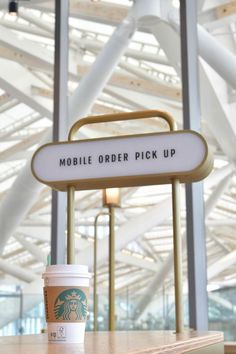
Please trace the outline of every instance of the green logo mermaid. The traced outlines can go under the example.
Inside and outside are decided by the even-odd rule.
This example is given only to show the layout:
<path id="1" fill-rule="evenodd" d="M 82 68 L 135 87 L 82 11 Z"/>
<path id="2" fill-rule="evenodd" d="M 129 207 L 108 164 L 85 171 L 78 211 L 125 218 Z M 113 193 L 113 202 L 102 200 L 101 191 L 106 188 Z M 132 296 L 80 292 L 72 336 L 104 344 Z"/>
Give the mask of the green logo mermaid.
<path id="1" fill-rule="evenodd" d="M 87 299 L 85 294 L 81 289 L 73 288 L 72 289 L 68 289 L 59 294 L 55 302 L 54 307 L 54 313 L 57 320 L 80 321 L 85 321 L 87 316 Z"/>

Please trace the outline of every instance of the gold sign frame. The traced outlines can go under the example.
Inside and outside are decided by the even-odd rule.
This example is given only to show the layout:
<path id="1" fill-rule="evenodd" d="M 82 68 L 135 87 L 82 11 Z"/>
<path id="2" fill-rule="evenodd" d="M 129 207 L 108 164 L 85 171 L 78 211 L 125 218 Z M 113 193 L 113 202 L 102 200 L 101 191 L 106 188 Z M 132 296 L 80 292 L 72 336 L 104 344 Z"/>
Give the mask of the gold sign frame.
<path id="1" fill-rule="evenodd" d="M 170 176 L 164 176 L 158 179 L 158 184 L 165 183 L 172 183 L 172 201 L 173 223 L 173 238 L 174 260 L 175 295 L 176 323 L 176 333 L 183 332 L 183 313 L 182 309 L 183 304 L 182 285 L 182 243 L 180 221 L 180 190 L 179 186 L 180 180 L 176 174 L 170 174 Z M 72 142 L 77 132 L 82 126 L 97 123 L 105 123 L 117 121 L 122 121 L 149 118 L 160 118 L 165 120 L 168 124 L 170 132 L 176 132 L 177 127 L 175 121 L 169 113 L 158 110 L 143 111 L 113 114 L 100 116 L 93 116 L 81 119 L 74 124 L 71 128 L 68 137 L 68 142 Z M 60 190 L 67 190 L 67 264 L 73 264 L 75 260 L 74 249 L 75 240 L 74 239 L 74 196 L 76 188 L 81 189 L 93 189 L 91 188 L 86 188 L 86 181 L 80 181 L 82 188 L 78 188 L 74 181 L 69 183 L 63 181 L 53 185 L 53 181 L 50 185 Z M 203 163 L 188 175 L 190 176 L 185 176 L 184 182 L 189 182 L 199 180 L 207 176 L 211 171 L 213 164 L 213 159 L 208 149 L 207 144 L 203 137 L 195 131 L 194 133 L 201 137 L 205 144 L 207 152 Z M 131 176 L 131 180 L 127 177 L 119 178 L 122 182 L 116 181 L 116 187 L 124 186 L 126 181 L 129 186 L 142 185 L 142 180 L 145 185 L 150 184 L 157 184 L 157 175 L 146 175 L 141 177 L 139 176 L 135 177 Z M 103 178 L 99 187 L 104 188 L 114 187 L 114 177 L 112 184 L 109 178 Z M 32 172 L 37 179 L 37 177 L 32 167 Z M 149 183 L 147 183 L 147 179 L 150 179 Z"/>
<path id="2" fill-rule="evenodd" d="M 138 134 L 116 137 L 110 137 L 90 139 L 85 139 L 81 140 L 82 143 L 91 141 L 94 143 L 108 140 L 112 141 L 125 139 L 128 138 L 132 144 L 132 138 L 160 136 L 171 135 L 173 134 L 173 139 L 177 134 L 188 133 L 198 136 L 202 141 L 205 148 L 205 156 L 201 163 L 194 169 L 187 171 L 181 171 L 169 172 L 168 174 L 165 172 L 149 174 L 144 173 L 141 175 L 134 175 L 111 177 L 99 177 L 69 180 L 68 178 L 64 180 L 52 180 L 48 181 L 41 178 L 34 172 L 34 161 L 38 153 L 45 148 L 52 146 L 54 147 L 63 145 L 68 145 L 68 143 L 78 145 L 75 147 L 79 149 L 80 141 L 76 140 L 76 141 L 67 142 L 49 143 L 42 146 L 36 151 L 32 159 L 32 172 L 35 178 L 39 180 L 42 183 L 46 184 L 52 188 L 59 191 L 66 191 L 69 185 L 74 187 L 77 190 L 100 189 L 118 187 L 130 187 L 143 185 L 162 184 L 170 184 L 174 177 L 175 178 L 179 179 L 180 183 L 187 183 L 201 180 L 208 175 L 212 168 L 212 161 L 211 154 L 208 153 L 208 147 L 204 138 L 198 133 L 194 131 L 182 130 L 174 131 L 155 133 Z"/>
<path id="3" fill-rule="evenodd" d="M 116 187 L 126 187 L 156 184 L 170 184 L 175 177 L 182 183 L 194 182 L 204 178 L 208 175 L 212 168 L 212 157 L 209 152 L 207 144 L 204 138 L 198 132 L 187 130 L 175 130 L 175 124 L 171 116 L 167 112 L 153 111 L 142 111 L 140 112 L 136 112 L 99 116 L 95 116 L 84 118 L 74 124 L 69 132 L 68 141 L 64 142 L 52 143 L 46 144 L 40 147 L 34 154 L 32 160 L 32 172 L 35 178 L 39 180 L 40 182 L 48 185 L 52 188 L 61 191 L 67 191 L 68 186 L 72 186 L 77 190 L 100 189 Z M 40 151 L 48 147 L 52 146 L 54 147 L 69 143 L 77 145 L 76 148 L 79 148 L 80 142 L 85 143 L 92 141 L 94 143 L 107 140 L 114 141 L 129 138 L 132 143 L 132 138 L 160 136 L 173 134 L 173 137 L 180 133 L 190 133 L 199 137 L 202 141 L 205 148 L 205 155 L 203 161 L 194 169 L 187 171 L 178 171 L 166 173 L 166 172 L 148 174 L 144 173 L 140 175 L 134 175 L 130 174 L 127 176 L 107 177 L 103 177 L 79 179 L 50 180 L 50 181 L 42 179 L 34 172 L 34 161 Z M 164 132 L 129 135 L 91 139 L 86 139 L 73 141 L 76 134 L 81 127 L 85 125 L 97 123 L 137 119 L 150 118 L 158 115 L 168 123 L 170 131 Z"/>

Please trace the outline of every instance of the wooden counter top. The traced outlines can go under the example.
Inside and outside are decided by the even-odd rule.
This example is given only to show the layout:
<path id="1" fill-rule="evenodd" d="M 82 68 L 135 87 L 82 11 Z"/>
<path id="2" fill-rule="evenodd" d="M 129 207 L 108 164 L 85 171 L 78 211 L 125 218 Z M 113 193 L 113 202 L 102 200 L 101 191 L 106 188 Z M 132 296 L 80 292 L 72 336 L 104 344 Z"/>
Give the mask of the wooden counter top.
<path id="1" fill-rule="evenodd" d="M 236 354 L 236 342 L 225 342 L 224 344 L 225 354 Z"/>
<path id="2" fill-rule="evenodd" d="M 223 344 L 223 334 L 218 332 L 186 332 L 177 335 L 171 331 L 129 331 L 125 332 L 86 332 L 85 341 L 84 345 L 76 344 L 48 344 L 47 339 L 47 334 L 18 336 L 0 337 L 0 353 L 3 354 L 157 354 L 161 353 L 172 354 L 187 353 L 192 350 L 195 350 L 222 342 Z M 222 353 L 220 351 L 216 353 Z"/>

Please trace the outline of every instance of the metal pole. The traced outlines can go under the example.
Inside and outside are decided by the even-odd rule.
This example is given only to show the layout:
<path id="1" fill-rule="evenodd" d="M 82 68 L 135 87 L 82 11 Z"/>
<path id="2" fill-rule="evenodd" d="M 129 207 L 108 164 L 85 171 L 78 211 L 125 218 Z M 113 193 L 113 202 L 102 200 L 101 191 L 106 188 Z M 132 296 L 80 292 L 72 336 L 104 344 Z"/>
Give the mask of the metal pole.
<path id="1" fill-rule="evenodd" d="M 19 322 L 18 331 L 20 335 L 23 335 L 24 331 L 23 324 L 23 292 L 21 286 L 17 286 L 17 290 L 19 294 L 20 305 L 19 308 Z"/>
<path id="2" fill-rule="evenodd" d="M 129 288 L 127 285 L 126 290 L 126 308 L 127 306 L 126 311 L 126 316 L 127 322 L 128 324 L 129 318 Z M 128 330 L 128 327 L 127 328 Z"/>
<path id="3" fill-rule="evenodd" d="M 172 183 L 172 198 L 173 220 L 173 232 L 174 254 L 174 267 L 175 289 L 175 303 L 176 325 L 176 332 L 179 333 L 183 332 L 183 306 L 182 283 L 182 248 L 181 227 L 180 204 L 180 185 L 179 180 L 175 179 Z"/>
<path id="4" fill-rule="evenodd" d="M 97 331 L 97 318 L 98 312 L 97 293 L 97 221 L 99 216 L 98 214 L 95 218 L 94 227 L 94 288 L 93 297 L 94 315 L 94 331 Z"/>
<path id="5" fill-rule="evenodd" d="M 68 93 L 67 89 L 68 73 L 68 24 L 69 4 L 69 0 L 57 0 L 55 3 L 55 43 L 54 66 L 54 103 L 53 126 L 53 141 L 65 140 L 68 128 Z M 63 264 L 65 261 L 65 240 L 66 218 L 66 195 L 62 192 L 52 191 L 52 205 L 51 228 L 51 264 Z"/>
<path id="6" fill-rule="evenodd" d="M 109 331 L 114 331 L 115 329 L 115 233 L 114 231 L 115 223 L 114 206 L 110 205 L 109 208 Z"/>
<path id="7" fill-rule="evenodd" d="M 69 186 L 67 190 L 67 264 L 74 264 L 75 262 L 75 245 L 74 226 L 74 217 L 75 201 L 74 196 L 75 190 L 73 186 Z"/>
<path id="8" fill-rule="evenodd" d="M 208 330 L 207 282 L 206 249 L 204 223 L 204 207 L 203 186 L 202 182 L 186 184 L 186 219 L 187 241 L 188 271 L 189 293 L 189 324 L 191 328 L 198 330 Z M 183 104 L 184 128 L 200 131 L 200 110 L 199 87 L 198 62 L 198 47 L 197 24 L 197 5 L 195 0 L 180 0 L 180 6 L 181 28 L 181 47 L 182 69 Z"/>
<path id="9" fill-rule="evenodd" d="M 163 296 L 163 323 L 167 322 L 166 321 L 166 306 L 165 295 L 166 297 L 165 290 L 165 281 L 163 281 L 163 294 L 162 292 Z M 163 329 L 165 329 L 164 327 Z"/>
<path id="10" fill-rule="evenodd" d="M 94 331 L 97 331 L 98 329 L 97 319 L 98 313 L 98 307 L 97 284 L 97 226 L 98 218 L 103 215 L 109 215 L 109 213 L 101 212 L 95 217 L 94 224 L 94 287 L 93 298 L 94 316 Z"/>

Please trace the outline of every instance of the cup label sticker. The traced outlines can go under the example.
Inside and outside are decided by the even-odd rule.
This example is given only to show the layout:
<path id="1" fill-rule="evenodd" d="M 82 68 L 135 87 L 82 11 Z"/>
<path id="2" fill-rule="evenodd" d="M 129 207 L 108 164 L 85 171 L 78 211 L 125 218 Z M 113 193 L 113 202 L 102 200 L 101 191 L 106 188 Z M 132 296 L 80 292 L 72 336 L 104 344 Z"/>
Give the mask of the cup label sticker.
<path id="1" fill-rule="evenodd" d="M 56 329 L 48 333 L 49 342 L 50 341 L 54 341 L 59 342 L 57 341 L 65 342 L 67 339 L 66 332 L 66 328 L 63 326 L 57 326 Z"/>
<path id="2" fill-rule="evenodd" d="M 88 295 L 89 287 L 71 287 L 53 286 L 44 287 L 44 296 L 45 302 L 46 322 L 85 322 L 87 317 L 88 307 Z"/>

